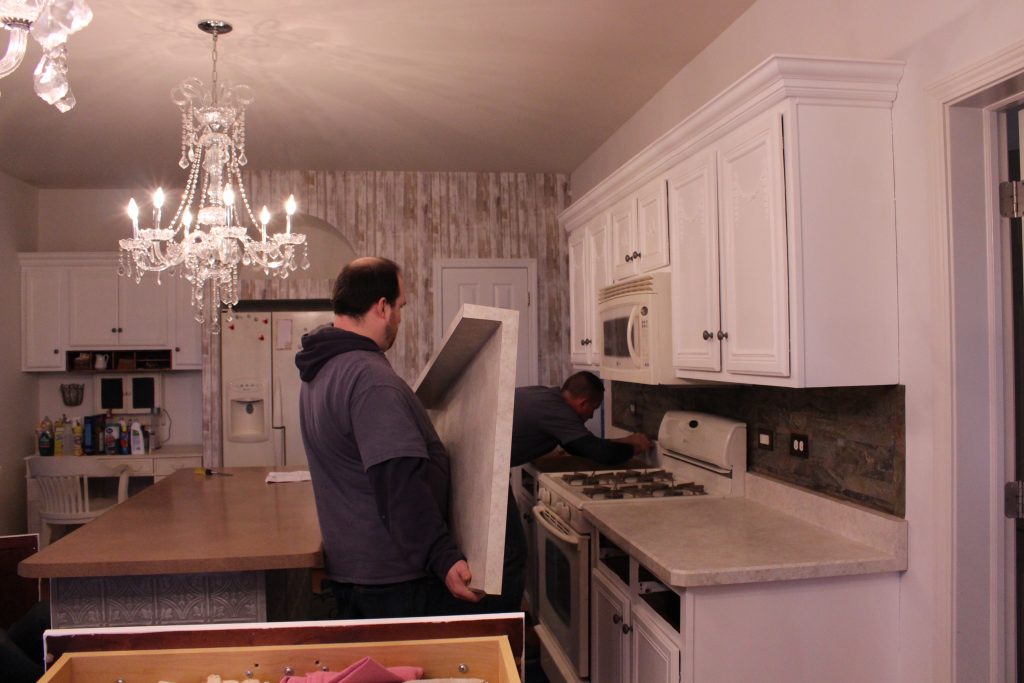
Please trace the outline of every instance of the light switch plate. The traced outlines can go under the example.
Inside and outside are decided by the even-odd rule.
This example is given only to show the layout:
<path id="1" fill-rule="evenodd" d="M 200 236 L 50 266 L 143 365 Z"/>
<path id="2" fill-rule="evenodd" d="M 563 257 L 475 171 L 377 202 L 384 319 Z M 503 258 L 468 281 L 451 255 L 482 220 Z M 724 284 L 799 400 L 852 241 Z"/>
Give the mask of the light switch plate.
<path id="1" fill-rule="evenodd" d="M 772 450 L 774 445 L 774 436 L 771 430 L 763 428 L 757 428 L 757 448 L 761 450 Z"/>

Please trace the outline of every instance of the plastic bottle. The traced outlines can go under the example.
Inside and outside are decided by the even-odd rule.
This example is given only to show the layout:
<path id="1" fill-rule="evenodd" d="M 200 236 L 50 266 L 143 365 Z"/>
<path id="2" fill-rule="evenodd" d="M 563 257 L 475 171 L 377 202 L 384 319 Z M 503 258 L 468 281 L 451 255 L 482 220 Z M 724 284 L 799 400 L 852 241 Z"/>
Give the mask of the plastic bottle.
<path id="1" fill-rule="evenodd" d="M 48 416 L 44 416 L 43 420 L 39 423 L 38 432 L 38 442 L 39 454 L 45 456 L 51 456 L 54 454 L 53 433 L 53 426 Z"/>
<path id="2" fill-rule="evenodd" d="M 62 418 L 57 418 L 54 423 L 53 428 L 53 455 L 60 456 L 64 455 L 64 423 Z"/>
<path id="3" fill-rule="evenodd" d="M 119 429 L 118 454 L 126 455 L 127 454 L 131 454 L 130 435 L 128 423 L 123 417 L 119 421 Z"/>
<path id="4" fill-rule="evenodd" d="M 132 421 L 130 428 L 130 451 L 132 455 L 140 455 L 146 453 L 142 428 L 139 421 Z"/>
<path id="5" fill-rule="evenodd" d="M 72 428 L 73 440 L 73 454 L 76 456 L 84 456 L 83 439 L 84 430 L 80 418 L 75 417 Z"/>

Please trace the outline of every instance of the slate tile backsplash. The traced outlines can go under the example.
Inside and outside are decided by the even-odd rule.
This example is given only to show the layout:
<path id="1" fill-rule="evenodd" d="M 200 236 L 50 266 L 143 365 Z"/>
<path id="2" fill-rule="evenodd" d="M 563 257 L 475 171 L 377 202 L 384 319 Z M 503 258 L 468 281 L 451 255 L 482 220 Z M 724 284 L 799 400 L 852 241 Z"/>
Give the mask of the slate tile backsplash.
<path id="1" fill-rule="evenodd" d="M 902 517 L 905 512 L 905 389 L 902 385 L 808 389 L 743 386 L 703 387 L 664 387 L 612 382 L 611 423 L 623 429 L 643 432 L 655 439 L 662 416 L 669 409 L 695 410 L 722 415 L 747 422 L 748 470 L 768 475 L 831 496 Z M 789 454 L 789 435 L 807 434 L 809 446 L 806 459 Z M 757 428 L 770 430 L 774 436 L 772 450 L 757 448 Z"/>

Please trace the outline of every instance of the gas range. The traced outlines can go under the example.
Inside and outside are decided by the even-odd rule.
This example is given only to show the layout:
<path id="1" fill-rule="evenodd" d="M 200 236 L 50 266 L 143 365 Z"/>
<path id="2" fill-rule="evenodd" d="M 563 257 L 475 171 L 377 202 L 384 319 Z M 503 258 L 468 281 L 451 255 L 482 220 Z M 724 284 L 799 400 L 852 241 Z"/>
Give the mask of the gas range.
<path id="1" fill-rule="evenodd" d="M 583 521 L 583 509 L 591 505 L 614 504 L 619 501 L 651 498 L 743 495 L 746 464 L 746 424 L 719 416 L 687 411 L 668 411 L 661 422 L 654 462 L 650 468 L 564 473 L 542 473 L 538 479 L 538 501 L 579 532 L 586 533 L 588 525 Z"/>

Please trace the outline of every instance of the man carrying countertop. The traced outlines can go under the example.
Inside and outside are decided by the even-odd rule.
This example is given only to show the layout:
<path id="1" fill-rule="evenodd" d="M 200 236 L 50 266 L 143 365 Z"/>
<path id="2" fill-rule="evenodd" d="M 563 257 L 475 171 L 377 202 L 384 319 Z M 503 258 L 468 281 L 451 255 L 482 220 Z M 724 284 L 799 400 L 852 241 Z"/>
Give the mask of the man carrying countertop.
<path id="1" fill-rule="evenodd" d="M 582 371 L 569 376 L 561 387 L 533 386 L 517 387 L 515 391 L 510 466 L 521 466 L 560 447 L 572 455 L 587 458 L 600 465 L 612 467 L 649 451 L 654 445 L 646 435 L 637 432 L 617 439 L 602 439 L 592 434 L 585 425 L 604 400 L 603 382 L 593 373 Z M 510 491 L 508 496 L 502 588 L 501 596 L 485 596 L 478 604 L 470 605 L 451 602 L 452 612 L 471 612 L 476 613 L 521 611 L 527 556 L 527 543 L 514 497 Z"/>
<path id="2" fill-rule="evenodd" d="M 418 398 L 394 371 L 383 353 L 394 344 L 405 302 L 405 285 L 398 266 L 385 258 L 359 258 L 346 265 L 336 280 L 332 297 L 335 321 L 305 335 L 295 361 L 300 373 L 300 427 L 308 459 L 329 578 L 341 618 L 382 618 L 427 616 L 446 613 L 445 600 L 475 602 L 480 597 L 468 587 L 472 572 L 446 525 L 449 489 L 448 455 Z"/>

